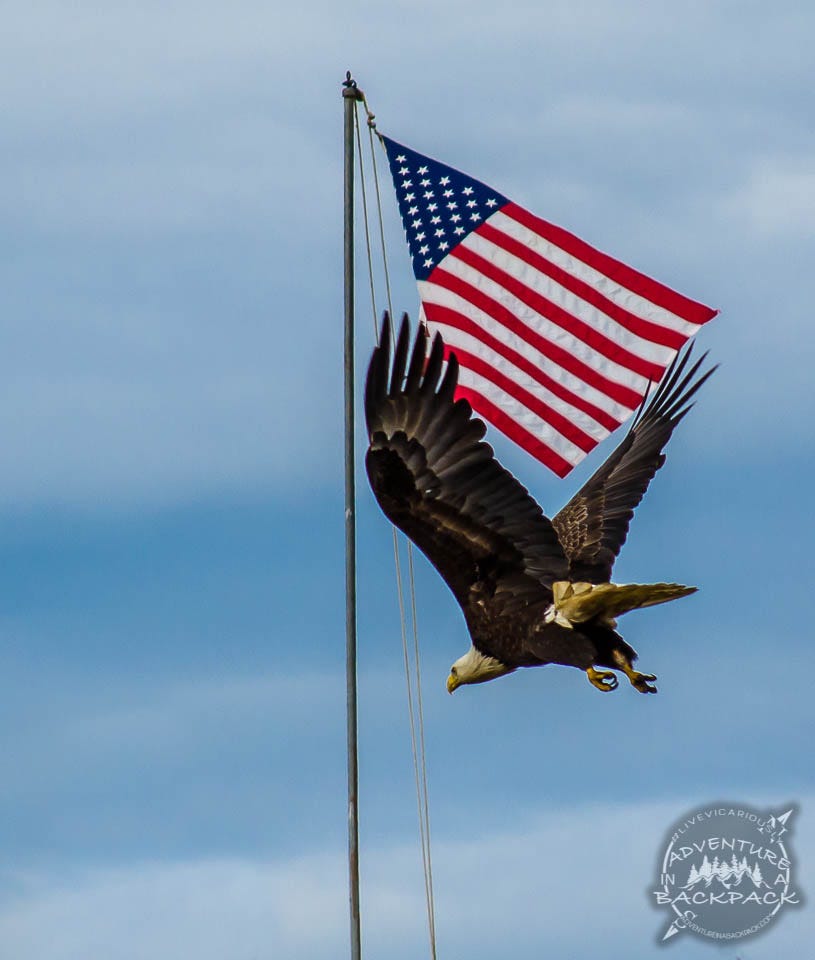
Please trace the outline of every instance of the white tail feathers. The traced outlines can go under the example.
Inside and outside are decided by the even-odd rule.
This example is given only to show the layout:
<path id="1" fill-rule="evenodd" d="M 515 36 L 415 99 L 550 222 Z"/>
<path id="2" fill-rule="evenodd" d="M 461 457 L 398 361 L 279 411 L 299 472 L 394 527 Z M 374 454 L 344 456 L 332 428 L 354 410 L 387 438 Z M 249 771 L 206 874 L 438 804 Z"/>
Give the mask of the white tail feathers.
<path id="1" fill-rule="evenodd" d="M 615 618 L 634 609 L 659 604 L 683 597 L 695 592 L 697 588 L 673 583 L 641 584 L 592 584 L 581 582 L 555 581 L 552 586 L 554 602 L 545 616 L 548 622 L 555 621 L 566 627 L 597 618 L 613 627 Z"/>

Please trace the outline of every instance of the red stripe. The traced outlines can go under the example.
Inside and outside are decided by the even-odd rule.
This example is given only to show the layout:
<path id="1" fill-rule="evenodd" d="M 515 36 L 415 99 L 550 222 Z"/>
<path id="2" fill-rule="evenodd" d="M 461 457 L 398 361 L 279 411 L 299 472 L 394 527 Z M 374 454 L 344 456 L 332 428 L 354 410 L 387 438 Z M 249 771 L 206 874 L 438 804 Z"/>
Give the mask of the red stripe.
<path id="1" fill-rule="evenodd" d="M 439 264 L 428 277 L 427 282 L 436 284 L 455 293 L 491 317 L 553 362 L 623 406 L 630 410 L 637 409 L 643 396 L 633 389 L 610 379 L 586 364 L 572 354 L 545 338 L 522 322 L 508 309 L 465 281 L 446 271 Z"/>
<path id="2" fill-rule="evenodd" d="M 525 430 L 480 394 L 473 390 L 459 385 L 456 390 L 456 398 L 465 398 L 475 411 L 489 421 L 499 430 L 559 476 L 563 478 L 573 469 L 573 465 L 566 461 L 545 444 Z"/>
<path id="3" fill-rule="evenodd" d="M 608 359 L 654 382 L 658 382 L 664 373 L 665 367 L 639 357 L 603 335 L 549 300 L 527 287 L 520 281 L 503 271 L 489 260 L 460 244 L 449 255 L 461 260 L 477 271 L 495 282 L 529 306 L 540 315 L 554 323 Z"/>
<path id="4" fill-rule="evenodd" d="M 485 223 L 474 232 L 487 239 L 550 278 L 618 323 L 621 327 L 650 342 L 677 350 L 681 348 L 688 338 L 685 334 L 644 319 L 624 309 L 587 283 L 573 276 L 523 243 L 501 232 L 489 223 Z"/>
<path id="5" fill-rule="evenodd" d="M 713 318 L 719 312 L 707 306 L 684 296 L 621 262 L 597 250 L 571 233 L 532 214 L 510 201 L 500 211 L 629 290 L 662 307 L 690 322 L 701 325 Z"/>
<path id="6" fill-rule="evenodd" d="M 529 360 L 486 332 L 483 328 L 469 318 L 454 310 L 435 304 L 424 302 L 425 313 L 428 320 L 433 323 L 455 328 L 477 339 L 490 349 L 506 359 L 565 402 L 586 414 L 610 432 L 617 428 L 621 423 L 606 411 L 574 393 L 549 376 Z"/>
<path id="7" fill-rule="evenodd" d="M 449 351 L 455 353 L 461 366 L 470 370 L 492 383 L 512 398 L 521 403 L 573 444 L 586 454 L 598 444 L 597 440 L 584 432 L 578 427 L 539 398 L 530 393 L 514 381 L 480 358 L 458 347 L 448 347 Z"/>

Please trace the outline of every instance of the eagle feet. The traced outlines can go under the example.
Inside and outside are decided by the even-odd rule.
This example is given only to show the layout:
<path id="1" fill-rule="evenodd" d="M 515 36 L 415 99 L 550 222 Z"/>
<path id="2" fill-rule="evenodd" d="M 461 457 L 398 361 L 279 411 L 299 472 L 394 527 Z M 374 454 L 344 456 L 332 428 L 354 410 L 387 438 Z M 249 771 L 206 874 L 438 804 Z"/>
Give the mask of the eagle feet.
<path id="1" fill-rule="evenodd" d="M 636 671 L 632 671 L 628 674 L 628 678 L 632 685 L 640 692 L 644 694 L 651 693 L 657 693 L 657 687 L 649 682 L 657 679 L 655 675 L 647 675 Z"/>
<path id="2" fill-rule="evenodd" d="M 594 667 L 590 667 L 586 671 L 590 683 L 602 692 L 609 692 L 615 689 L 618 685 L 617 677 L 610 671 L 597 671 Z"/>

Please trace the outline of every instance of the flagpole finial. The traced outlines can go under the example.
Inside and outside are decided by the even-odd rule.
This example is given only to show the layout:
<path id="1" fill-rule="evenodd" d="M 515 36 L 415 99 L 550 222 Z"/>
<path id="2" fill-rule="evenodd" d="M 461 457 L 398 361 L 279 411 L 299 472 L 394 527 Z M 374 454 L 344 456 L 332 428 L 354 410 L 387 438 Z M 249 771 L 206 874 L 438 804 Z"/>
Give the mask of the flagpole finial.
<path id="1" fill-rule="evenodd" d="M 343 87 L 342 96 L 352 98 L 358 100 L 364 100 L 364 95 L 361 90 L 358 89 L 357 82 L 353 78 L 350 70 L 346 72 L 346 77 L 342 85 Z"/>
<path id="2" fill-rule="evenodd" d="M 366 113 L 368 127 L 378 136 L 380 136 L 376 126 L 375 115 L 370 109 L 367 100 L 363 91 L 357 87 L 357 82 L 353 78 L 350 70 L 346 72 L 346 78 L 343 82 L 343 97 L 353 98 L 357 101 L 362 103 Z"/>

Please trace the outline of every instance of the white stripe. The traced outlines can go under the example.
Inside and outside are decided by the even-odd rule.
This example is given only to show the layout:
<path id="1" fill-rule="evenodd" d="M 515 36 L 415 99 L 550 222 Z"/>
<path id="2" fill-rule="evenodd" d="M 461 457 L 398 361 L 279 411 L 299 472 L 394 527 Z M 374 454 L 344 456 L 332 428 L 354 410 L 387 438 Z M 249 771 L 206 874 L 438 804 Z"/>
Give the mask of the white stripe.
<path id="1" fill-rule="evenodd" d="M 612 342 L 645 361 L 666 367 L 675 353 L 675 349 L 654 343 L 628 330 L 606 314 L 542 272 L 474 231 L 464 239 L 460 246 L 470 249 L 522 284 L 526 288 L 557 306 Z"/>
<path id="2" fill-rule="evenodd" d="M 448 256 L 438 266 L 457 277 L 503 307 L 522 323 L 544 339 L 556 345 L 601 375 L 634 391 L 641 397 L 649 386 L 646 378 L 605 357 L 584 342 L 542 316 L 514 295 L 492 280 L 454 256 Z M 427 281 L 418 281 L 420 292 Z"/>
<path id="3" fill-rule="evenodd" d="M 566 370 L 502 324 L 458 294 L 436 284 L 426 281 L 418 281 L 421 302 L 446 307 L 466 317 L 492 337 L 523 357 L 569 391 L 606 412 L 620 424 L 630 416 L 633 408 L 622 405 L 579 377 Z"/>
<path id="4" fill-rule="evenodd" d="M 428 321 L 428 327 L 433 332 L 440 331 L 446 345 L 453 349 L 459 348 L 475 356 L 547 405 L 596 442 L 600 442 L 609 435 L 609 431 L 588 415 L 559 398 L 516 366 L 472 336 L 442 322 Z"/>
<path id="5" fill-rule="evenodd" d="M 594 268 L 544 238 L 529 228 L 499 211 L 491 216 L 486 222 L 558 266 L 571 275 L 587 284 L 621 308 L 635 316 L 681 334 L 689 338 L 699 330 L 701 325 L 693 323 L 621 285 Z"/>
<path id="6" fill-rule="evenodd" d="M 553 427 L 524 405 L 491 382 L 468 368 L 461 366 L 459 373 L 459 384 L 476 392 L 502 411 L 521 428 L 527 432 L 534 438 L 542 442 L 573 466 L 580 462 L 586 454 L 558 432 Z"/>

